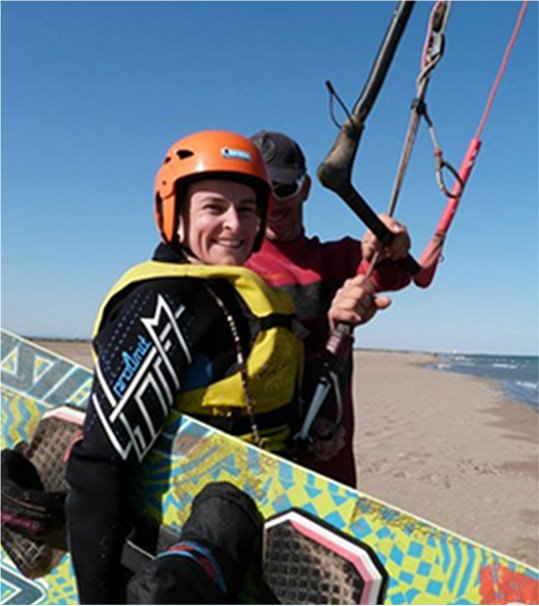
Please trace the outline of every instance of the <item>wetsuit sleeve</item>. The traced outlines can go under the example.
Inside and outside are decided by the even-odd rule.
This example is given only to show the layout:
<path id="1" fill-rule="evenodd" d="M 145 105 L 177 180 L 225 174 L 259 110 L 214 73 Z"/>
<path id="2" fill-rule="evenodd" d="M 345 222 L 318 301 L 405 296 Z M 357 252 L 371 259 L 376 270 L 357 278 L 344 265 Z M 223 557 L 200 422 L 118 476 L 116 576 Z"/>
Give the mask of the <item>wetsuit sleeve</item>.
<path id="1" fill-rule="evenodd" d="M 67 478 L 70 488 L 67 504 L 69 541 L 81 604 L 110 604 L 125 603 L 120 561 L 122 546 L 127 532 L 126 515 L 128 501 L 126 493 L 127 479 L 140 465 L 162 429 L 180 386 L 182 374 L 190 366 L 193 344 L 193 317 L 186 306 L 180 290 L 170 287 L 167 280 L 139 287 L 114 308 L 94 340 L 94 348 L 97 355 L 93 385 L 81 440 L 73 448 L 67 465 Z"/>
<path id="2" fill-rule="evenodd" d="M 379 263 L 372 274 L 371 279 L 374 285 L 376 292 L 400 290 L 410 284 L 411 280 L 411 275 L 406 269 L 401 261 L 392 261 L 386 260 Z M 368 270 L 369 265 L 366 261 L 362 260 L 358 267 L 357 274 L 366 274 Z"/>
<path id="3" fill-rule="evenodd" d="M 348 278 L 357 275 L 367 275 L 371 264 L 363 258 L 361 241 L 350 237 L 346 237 L 339 241 L 324 244 L 324 253 L 333 267 L 329 271 L 340 274 L 340 284 L 335 290 Z M 386 260 L 378 264 L 371 276 L 376 292 L 401 290 L 411 282 L 411 275 L 406 269 L 402 261 L 390 261 Z"/>

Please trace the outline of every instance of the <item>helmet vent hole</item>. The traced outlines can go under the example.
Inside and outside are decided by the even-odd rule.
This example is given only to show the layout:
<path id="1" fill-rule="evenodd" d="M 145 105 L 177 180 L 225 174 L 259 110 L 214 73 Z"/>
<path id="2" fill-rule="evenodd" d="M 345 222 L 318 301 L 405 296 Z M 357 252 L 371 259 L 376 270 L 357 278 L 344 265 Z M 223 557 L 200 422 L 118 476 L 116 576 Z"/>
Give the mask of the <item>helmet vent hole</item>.
<path id="1" fill-rule="evenodd" d="M 195 153 L 190 150 L 186 149 L 181 149 L 176 151 L 176 154 L 179 158 L 181 160 L 188 158 L 194 155 L 194 154 Z"/>

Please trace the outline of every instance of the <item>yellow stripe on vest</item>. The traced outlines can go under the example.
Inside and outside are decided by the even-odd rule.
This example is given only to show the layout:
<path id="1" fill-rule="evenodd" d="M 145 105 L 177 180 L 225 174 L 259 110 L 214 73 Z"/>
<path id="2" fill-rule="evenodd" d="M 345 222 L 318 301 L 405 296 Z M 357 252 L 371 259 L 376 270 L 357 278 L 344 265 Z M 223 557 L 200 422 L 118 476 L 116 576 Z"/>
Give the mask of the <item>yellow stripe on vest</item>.
<path id="1" fill-rule="evenodd" d="M 232 283 L 253 314 L 258 317 L 262 317 L 275 313 L 292 314 L 294 305 L 285 293 L 274 290 L 255 273 L 244 267 L 231 266 L 184 264 L 168 263 L 153 261 L 147 261 L 135 266 L 126 272 L 114 285 L 106 298 L 105 302 L 100 308 L 94 329 L 94 333 L 98 331 L 106 304 L 113 296 L 122 290 L 128 285 L 138 281 L 143 281 L 163 277 L 188 277 L 206 279 L 225 279 Z"/>

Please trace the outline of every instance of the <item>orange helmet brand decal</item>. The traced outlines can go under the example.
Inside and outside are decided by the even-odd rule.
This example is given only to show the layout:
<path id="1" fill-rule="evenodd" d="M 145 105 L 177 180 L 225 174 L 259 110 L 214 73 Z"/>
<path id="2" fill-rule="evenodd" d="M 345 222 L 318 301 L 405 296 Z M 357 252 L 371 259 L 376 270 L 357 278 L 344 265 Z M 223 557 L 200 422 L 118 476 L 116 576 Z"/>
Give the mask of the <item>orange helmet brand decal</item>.
<path id="1" fill-rule="evenodd" d="M 233 149 L 226 147 L 221 150 L 221 154 L 226 158 L 241 159 L 250 162 L 252 158 L 251 154 L 245 151 L 236 149 Z"/>

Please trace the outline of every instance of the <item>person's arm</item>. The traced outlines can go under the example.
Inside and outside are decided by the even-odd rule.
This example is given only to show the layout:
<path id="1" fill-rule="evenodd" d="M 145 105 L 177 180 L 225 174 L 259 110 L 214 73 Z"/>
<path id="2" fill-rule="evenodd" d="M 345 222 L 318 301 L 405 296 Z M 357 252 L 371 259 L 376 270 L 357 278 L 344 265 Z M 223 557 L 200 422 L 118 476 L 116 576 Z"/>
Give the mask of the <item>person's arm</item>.
<path id="1" fill-rule="evenodd" d="M 126 515 L 128 500 L 126 493 L 126 479 L 140 464 L 162 429 L 180 385 L 180 376 L 191 360 L 191 351 L 193 319 L 183 305 L 179 293 L 169 287 L 169 280 L 165 288 L 156 290 L 156 282 L 136 289 L 111 313 L 93 343 L 97 355 L 94 380 L 81 440 L 74 445 L 67 465 L 67 478 L 70 488 L 66 507 L 69 541 L 81 604 L 110 604 L 125 603 L 120 562 L 121 551 L 127 530 Z"/>
<path id="2" fill-rule="evenodd" d="M 121 579 L 120 559 L 123 542 L 127 531 L 125 524 L 125 509 L 127 504 L 124 493 L 122 479 L 125 472 L 122 465 L 116 459 L 100 429 L 94 410 L 88 410 L 88 418 L 93 427 L 86 430 L 84 439 L 74 445 L 68 464 L 67 477 L 70 487 L 66 505 L 69 545 L 77 583 L 80 604 L 125 604 Z M 99 441 L 103 443 L 104 448 L 95 448 Z"/>

